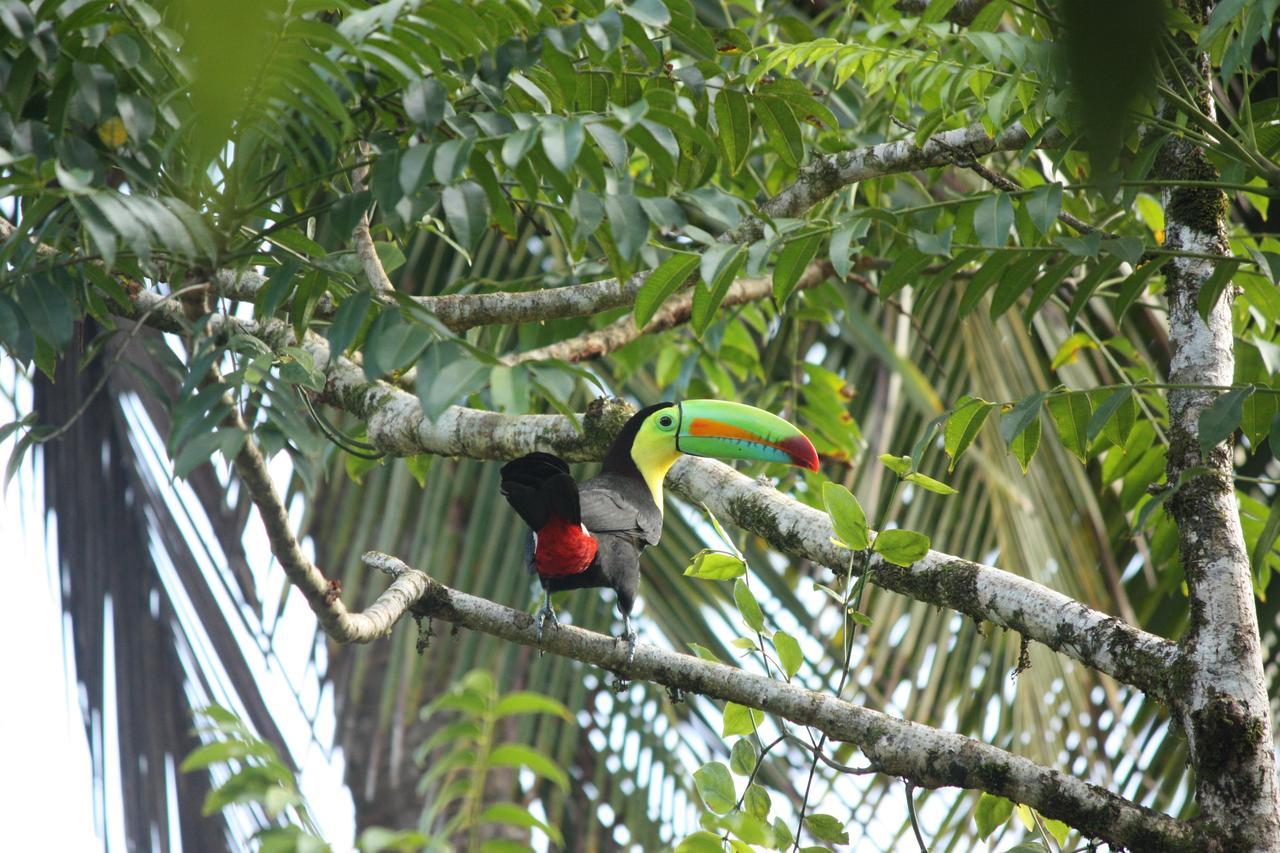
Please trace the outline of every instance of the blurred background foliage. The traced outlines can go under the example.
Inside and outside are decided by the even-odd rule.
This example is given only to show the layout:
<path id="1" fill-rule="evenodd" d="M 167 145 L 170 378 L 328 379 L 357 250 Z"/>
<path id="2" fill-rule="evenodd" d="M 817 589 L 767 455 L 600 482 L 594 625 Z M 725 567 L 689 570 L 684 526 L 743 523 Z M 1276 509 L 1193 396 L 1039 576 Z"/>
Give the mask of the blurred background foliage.
<path id="1" fill-rule="evenodd" d="M 285 734 L 257 663 L 275 656 L 290 596 L 282 574 L 245 549 L 249 504 L 222 462 L 245 438 L 223 424 L 228 390 L 287 482 L 300 533 L 355 607 L 382 588 L 358 561 L 369 547 L 394 553 L 448 584 L 518 608 L 533 606 L 517 523 L 496 491 L 496 465 L 455 459 L 363 460 L 328 443 L 300 399 L 315 382 L 309 366 L 247 339 L 195 352 L 113 318 L 134 286 L 179 288 L 222 269 L 258 269 L 266 279 L 250 300 L 218 299 L 219 310 L 284 319 L 362 357 L 368 375 L 412 383 L 430 417 L 455 402 L 511 413 L 579 411 L 601 391 L 635 400 L 726 397 L 783 413 L 811 433 L 825 461 L 822 474 L 785 477 L 780 487 L 818 506 L 827 477 L 853 490 L 871 518 L 927 533 L 936 549 L 995 564 L 1172 639 L 1187 614 L 1172 525 L 1150 490 L 1164 478 L 1162 377 L 1169 358 L 1162 298 L 1163 188 L 1149 176 L 1163 139 L 1181 135 L 1206 148 L 1228 195 L 1233 262 L 1219 265 L 1236 296 L 1238 411 L 1237 487 L 1254 564 L 1265 649 L 1276 648 L 1275 503 L 1280 241 L 1272 203 L 1280 184 L 1275 1 L 1219 3 L 1209 18 L 1161 4 L 966 2 L 502 2 L 2 2 L 0 6 L 0 178 L 14 232 L 0 247 L 0 341 L 34 387 L 34 410 L 8 428 L 11 474 L 39 447 L 89 721 L 115 696 L 127 766 L 161 768 L 195 749 L 188 708 L 222 701 L 290 773 L 315 746 L 340 752 L 358 824 L 494 843 L 557 842 L 587 850 L 674 845 L 706 817 L 691 774 L 735 744 L 717 704 L 635 683 L 619 696 L 601 673 L 474 634 L 437 634 L 423 650 L 407 624 L 382 643 L 336 650 L 308 641 L 301 679 L 287 683 L 309 733 Z M 991 742 L 1176 815 L 1192 815 L 1184 742 L 1163 708 L 1103 676 L 1006 634 L 870 586 L 846 699 Z M 403 298 L 537 290 L 651 270 L 676 251 L 703 251 L 693 322 L 581 363 L 499 361 L 626 317 L 628 306 L 586 317 L 451 332 Z M 962 149 L 951 166 L 880 177 L 838 190 L 800 217 L 771 221 L 742 258 L 744 276 L 827 258 L 836 272 L 819 286 L 720 311 L 717 272 L 734 259 L 716 240 L 828 155 L 978 124 L 994 136 L 1019 122 L 1032 142 L 982 161 L 1013 184 L 993 185 Z M 642 639 L 762 667 L 731 640 L 744 631 L 727 584 L 681 577 L 692 554 L 719 541 L 700 509 L 671 500 L 662 545 L 648 552 L 640 615 Z M 769 624 L 801 639 L 801 685 L 831 690 L 840 667 L 842 614 L 818 588 L 831 574 L 738 536 Z M 547 697 L 549 713 L 485 718 L 484 731 L 535 749 L 565 776 L 516 762 L 490 769 L 463 807 L 432 750 L 459 722 L 428 707 L 480 713 L 519 690 Z M 209 783 L 182 773 L 171 808 L 161 776 L 141 768 L 122 779 L 129 839 L 180 822 L 184 847 L 240 843 L 280 813 L 255 805 L 222 827 L 198 818 Z M 819 763 L 811 800 L 858 843 L 890 849 L 911 832 L 893 780 L 840 774 Z M 969 396 L 1000 405 L 1033 400 L 1016 436 L 990 416 L 959 463 L 922 435 Z M 934 850 L 971 850 L 983 826 L 974 794 L 920 793 L 921 817 Z M 757 778 L 771 792 L 772 816 L 794 821 L 812 757 L 784 745 L 768 753 Z M 1176 63 L 1191 42 L 1210 55 L 1218 123 L 1187 111 Z M 374 297 L 352 250 L 352 229 L 366 216 L 401 305 Z M 922 471 L 959 489 L 958 498 L 898 484 L 879 456 L 914 454 Z M 609 598 L 580 592 L 565 603 L 575 624 L 617 632 Z M 463 826 L 458 815 L 508 802 L 530 820 Z M 115 620 L 115 658 L 100 654 L 104 620 Z M 223 383 L 197 384 L 215 360 L 226 367 Z M 96 754 L 112 735 L 86 722 Z M 363 426 L 328 413 L 356 441 Z M 762 743 L 782 731 L 763 721 Z"/>

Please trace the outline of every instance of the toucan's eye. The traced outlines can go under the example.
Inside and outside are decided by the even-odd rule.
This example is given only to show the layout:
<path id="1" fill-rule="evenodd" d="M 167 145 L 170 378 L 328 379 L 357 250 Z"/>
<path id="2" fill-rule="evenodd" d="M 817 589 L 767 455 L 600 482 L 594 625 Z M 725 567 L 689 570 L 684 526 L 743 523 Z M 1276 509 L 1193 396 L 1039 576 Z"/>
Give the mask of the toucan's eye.
<path id="1" fill-rule="evenodd" d="M 660 428 L 669 429 L 673 426 L 674 420 L 672 416 L 664 414 L 658 418 L 658 424 Z"/>

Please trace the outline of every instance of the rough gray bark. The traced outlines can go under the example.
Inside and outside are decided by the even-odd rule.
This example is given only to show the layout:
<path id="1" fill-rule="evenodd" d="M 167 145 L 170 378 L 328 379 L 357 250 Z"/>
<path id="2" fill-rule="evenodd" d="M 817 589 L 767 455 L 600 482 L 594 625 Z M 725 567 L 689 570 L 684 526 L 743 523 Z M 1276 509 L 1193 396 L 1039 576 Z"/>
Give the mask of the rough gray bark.
<path id="1" fill-rule="evenodd" d="M 1280 789 L 1277 785 L 1276 758 L 1250 568 L 1233 487 L 1233 442 L 1229 439 L 1202 455 L 1198 438 L 1198 417 L 1215 400 L 1216 392 L 1184 388 L 1169 391 L 1168 483 L 1177 484 L 1184 473 L 1199 466 L 1208 471 L 1187 481 L 1167 502 L 1178 529 L 1181 560 L 1190 595 L 1189 628 L 1180 643 L 1185 663 L 1171 693 L 1176 714 L 1188 736 L 1202 821 L 1223 839 L 1222 849 L 1280 851 Z M 1201 292 L 1215 270 L 1213 261 L 1175 257 L 1166 269 L 1171 361 L 1168 380 L 1175 385 L 1231 385 L 1234 371 L 1234 343 L 1231 312 L 1232 290 L 1227 287 L 1204 321 L 1197 310 Z M 1181 187 L 1165 190 L 1166 248 L 1226 257 L 1231 254 L 1226 235 L 1227 199 L 1221 191 L 1208 187 Z M 1220 177 L 1201 148 L 1175 137 L 1166 143 L 1156 162 L 1157 179 L 1215 181 Z M 1212 120 L 1208 58 L 1188 48 L 1189 66 L 1183 73 L 1189 91 L 1198 93 L 1198 106 Z M 1188 9 L 1203 18 L 1204 8 Z"/>
<path id="2" fill-rule="evenodd" d="M 366 563 L 401 577 L 418 575 L 426 591 L 412 609 L 416 615 L 440 619 L 513 642 L 538 648 L 661 685 L 761 709 L 801 725 L 819 729 L 835 740 L 856 744 L 877 772 L 907 778 L 920 787 L 960 787 L 991 792 L 1033 806 L 1042 814 L 1068 823 L 1090 837 L 1136 849 L 1170 851 L 1203 849 L 1195 828 L 1130 802 L 1106 790 L 973 739 L 899 719 L 830 696 L 721 664 L 643 644 L 636 646 L 633 664 L 626 665 L 626 647 L 612 638 L 566 624 L 547 629 L 539 642 L 531 615 L 446 587 L 393 557 L 373 552 L 365 555 Z"/>

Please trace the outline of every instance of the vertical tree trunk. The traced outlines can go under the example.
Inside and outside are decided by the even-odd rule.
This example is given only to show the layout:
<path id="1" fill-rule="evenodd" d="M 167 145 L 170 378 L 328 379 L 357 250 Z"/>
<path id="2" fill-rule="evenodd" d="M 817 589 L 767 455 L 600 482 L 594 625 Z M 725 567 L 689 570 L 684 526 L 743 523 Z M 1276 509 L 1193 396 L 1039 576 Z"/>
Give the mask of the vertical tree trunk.
<path id="1" fill-rule="evenodd" d="M 1168 399 L 1170 415 L 1168 481 L 1174 487 L 1183 473 L 1199 465 L 1209 470 L 1185 483 L 1167 504 L 1179 531 L 1180 554 L 1190 596 L 1190 623 L 1182 642 L 1186 666 L 1185 697 L 1175 709 L 1189 740 L 1201 817 L 1221 834 L 1230 849 L 1280 851 L 1280 791 L 1277 787 L 1276 762 L 1250 568 L 1233 487 L 1233 446 L 1230 438 L 1202 455 L 1198 439 L 1198 417 L 1213 401 L 1217 392 L 1187 388 L 1171 390 Z M 1166 269 L 1171 351 L 1169 378 L 1174 385 L 1230 385 L 1235 371 L 1230 287 L 1203 321 L 1196 306 L 1202 289 L 1214 271 L 1214 261 L 1177 257 Z M 1227 199 L 1221 191 L 1205 187 L 1183 187 L 1164 190 L 1167 248 L 1197 253 L 1229 256 L 1226 229 Z M 1200 147 L 1176 138 L 1164 145 L 1156 164 L 1156 177 L 1166 180 L 1218 180 L 1218 173 Z M 1177 69 L 1196 96 L 1199 108 L 1213 119 L 1208 60 L 1187 45 L 1185 67 Z M 1206 10 L 1197 4 L 1187 10 L 1202 21 Z"/>

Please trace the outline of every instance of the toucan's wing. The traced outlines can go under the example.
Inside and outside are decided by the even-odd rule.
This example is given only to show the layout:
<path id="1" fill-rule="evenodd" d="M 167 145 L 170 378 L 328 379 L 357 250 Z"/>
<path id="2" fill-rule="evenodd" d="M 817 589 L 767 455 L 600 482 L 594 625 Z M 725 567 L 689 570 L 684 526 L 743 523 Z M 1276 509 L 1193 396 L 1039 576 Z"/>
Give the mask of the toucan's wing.
<path id="1" fill-rule="evenodd" d="M 632 479 L 608 475 L 601 475 L 583 484 L 579 494 L 582 522 L 591 533 L 613 533 L 631 535 L 651 545 L 656 545 L 661 537 L 662 517 L 642 481 L 636 486 Z"/>
<path id="2" fill-rule="evenodd" d="M 578 487 L 570 475 L 567 463 L 552 454 L 537 452 L 521 457 L 508 463 L 501 468 L 501 492 L 533 532 L 542 529 L 554 514 L 574 525 L 581 522 Z"/>

